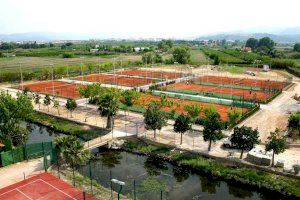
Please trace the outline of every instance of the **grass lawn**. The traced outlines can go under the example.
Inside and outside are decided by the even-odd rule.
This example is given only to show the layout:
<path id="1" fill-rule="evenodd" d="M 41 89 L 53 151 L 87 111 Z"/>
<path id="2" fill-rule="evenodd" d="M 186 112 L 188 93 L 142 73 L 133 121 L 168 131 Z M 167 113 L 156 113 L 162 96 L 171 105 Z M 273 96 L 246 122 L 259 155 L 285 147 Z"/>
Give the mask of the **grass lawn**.
<path id="1" fill-rule="evenodd" d="M 0 58 L 0 68 L 1 72 L 10 72 L 8 71 L 14 72 L 18 70 L 19 70 L 19 64 L 21 64 L 22 69 L 25 71 L 29 71 L 35 69 L 49 68 L 52 64 L 55 66 L 67 66 L 80 65 L 81 63 L 88 64 L 88 63 L 95 64 L 100 62 L 102 63 L 111 61 L 112 63 L 114 56 L 116 60 L 129 61 L 140 61 L 142 56 L 138 55 L 120 54 L 122 55 L 112 56 L 103 56 L 99 57 L 93 56 L 95 57 L 75 58 L 67 58 L 69 59 L 58 57 L 16 57 Z"/>
<path id="2" fill-rule="evenodd" d="M 190 53 L 191 53 L 191 64 L 199 65 L 204 64 L 208 64 L 209 62 L 209 61 L 204 54 L 202 50 L 198 49 L 192 49 Z"/>
<path id="3" fill-rule="evenodd" d="M 221 71 L 227 71 L 234 74 L 243 74 L 247 71 L 247 67 L 231 66 L 221 66 L 220 69 L 221 67 Z"/>
<path id="4" fill-rule="evenodd" d="M 98 129 L 94 128 L 87 126 L 86 126 L 69 121 L 57 118 L 43 113 L 35 112 L 26 120 L 28 121 L 44 125 L 58 132 L 71 135 L 74 135 L 80 138 L 85 141 L 98 137 L 101 135 L 108 134 L 109 130 L 97 128 Z"/>

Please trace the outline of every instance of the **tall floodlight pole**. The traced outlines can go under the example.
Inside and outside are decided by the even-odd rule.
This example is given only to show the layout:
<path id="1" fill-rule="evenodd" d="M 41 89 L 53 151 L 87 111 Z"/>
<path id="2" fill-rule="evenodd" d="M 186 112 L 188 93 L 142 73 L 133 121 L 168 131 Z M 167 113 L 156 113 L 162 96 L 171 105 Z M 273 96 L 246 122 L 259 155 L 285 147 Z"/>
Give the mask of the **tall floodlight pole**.
<path id="1" fill-rule="evenodd" d="M 22 72 L 21 63 L 19 62 L 20 78 L 21 80 L 20 79 L 22 91 L 24 89 L 23 86 L 24 88 L 23 83 L 23 76 Z"/>
<path id="2" fill-rule="evenodd" d="M 120 196 L 123 186 L 125 186 L 125 182 L 120 181 L 116 179 L 111 179 L 111 183 L 115 183 L 115 184 L 119 185 L 120 189 L 119 187 L 118 196 L 118 200 L 120 200 Z"/>
<path id="3" fill-rule="evenodd" d="M 98 61 L 98 74 L 100 74 L 100 56 L 99 54 Z"/>
<path id="4" fill-rule="evenodd" d="M 113 68 L 114 80 L 114 84 L 117 85 L 116 80 L 115 66 L 115 60 L 116 60 L 114 56 L 113 63 Z"/>
<path id="5" fill-rule="evenodd" d="M 53 64 L 51 64 L 52 72 L 52 94 L 54 97 L 54 71 Z"/>

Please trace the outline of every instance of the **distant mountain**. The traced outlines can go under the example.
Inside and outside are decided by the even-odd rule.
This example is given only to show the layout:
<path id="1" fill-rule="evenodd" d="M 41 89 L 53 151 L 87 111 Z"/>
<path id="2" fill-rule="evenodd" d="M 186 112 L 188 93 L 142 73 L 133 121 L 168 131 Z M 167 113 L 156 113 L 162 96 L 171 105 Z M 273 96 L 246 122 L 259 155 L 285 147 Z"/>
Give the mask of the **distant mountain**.
<path id="1" fill-rule="evenodd" d="M 44 32 L 29 32 L 27 33 L 4 34 L 0 34 L 0 41 L 34 41 L 45 42 L 57 40 L 80 40 L 99 39 L 108 38 L 112 38 L 115 36 L 112 34 L 99 34 L 79 33 L 64 33 Z"/>
<path id="2" fill-rule="evenodd" d="M 300 42 L 300 34 L 299 32 L 298 34 L 296 29 L 286 29 L 283 33 L 285 34 L 279 34 L 259 33 L 248 34 L 242 33 L 228 33 L 211 35 L 201 36 L 197 37 L 196 40 L 223 40 L 223 39 L 235 41 L 236 40 L 242 41 L 246 41 L 247 39 L 252 37 L 255 38 L 259 39 L 265 37 L 269 37 L 273 40 L 278 43 L 291 43 Z M 294 32 L 297 34 L 292 34 Z"/>
<path id="3" fill-rule="evenodd" d="M 135 33 L 127 33 L 123 35 L 119 33 L 65 33 L 43 32 L 29 32 L 27 33 L 4 34 L 0 34 L 0 41 L 29 41 L 46 42 L 60 40 L 78 40 L 101 39 L 123 39 L 140 40 L 145 38 L 134 37 Z M 249 38 L 252 37 L 256 38 L 269 37 L 278 43 L 291 43 L 300 42 L 300 27 L 293 27 L 295 28 L 281 29 L 273 29 L 272 32 L 270 28 L 263 33 L 254 33 L 249 30 L 230 32 L 214 34 L 190 38 L 184 38 L 189 40 L 193 39 L 198 40 L 220 40 L 225 39 L 235 41 L 233 40 L 245 41 Z M 149 38 L 147 39 L 155 40 L 155 38 Z M 132 35 L 132 37 L 128 38 L 128 35 Z"/>
<path id="4" fill-rule="evenodd" d="M 299 35 L 300 33 L 300 27 L 295 27 L 291 28 L 285 29 L 280 32 L 279 33 L 279 34 L 286 35 Z"/>

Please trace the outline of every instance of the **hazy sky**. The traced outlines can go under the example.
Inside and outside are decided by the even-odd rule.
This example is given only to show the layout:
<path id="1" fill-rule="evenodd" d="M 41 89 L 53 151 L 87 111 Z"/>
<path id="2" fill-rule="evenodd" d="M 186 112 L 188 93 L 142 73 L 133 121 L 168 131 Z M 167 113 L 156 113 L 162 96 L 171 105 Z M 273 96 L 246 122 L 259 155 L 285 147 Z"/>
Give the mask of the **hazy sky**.
<path id="1" fill-rule="evenodd" d="M 300 26 L 300 0 L 0 0 L 0 33 L 10 33 L 31 32 L 35 31 L 42 32 L 65 32 L 88 33 L 103 33 L 114 36 L 127 37 L 188 37 L 217 32 L 222 32 L 236 30 L 243 30 L 255 27 L 271 28 Z"/>

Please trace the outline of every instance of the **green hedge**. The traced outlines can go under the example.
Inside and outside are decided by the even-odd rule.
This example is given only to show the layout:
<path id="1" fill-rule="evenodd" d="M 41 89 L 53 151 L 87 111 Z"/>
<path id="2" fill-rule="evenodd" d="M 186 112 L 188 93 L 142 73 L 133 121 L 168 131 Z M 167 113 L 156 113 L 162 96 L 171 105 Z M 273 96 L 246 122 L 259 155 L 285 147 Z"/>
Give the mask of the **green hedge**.
<path id="1" fill-rule="evenodd" d="M 288 67 L 287 66 L 286 71 L 298 77 L 300 77 L 300 67 L 297 68 L 295 67 L 296 68 Z"/>
<path id="2" fill-rule="evenodd" d="M 270 102 L 282 93 L 282 92 L 280 89 L 279 91 L 275 93 L 272 97 L 268 98 L 264 103 L 269 103 Z"/>

